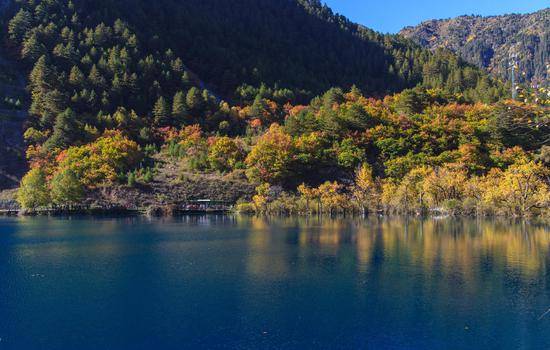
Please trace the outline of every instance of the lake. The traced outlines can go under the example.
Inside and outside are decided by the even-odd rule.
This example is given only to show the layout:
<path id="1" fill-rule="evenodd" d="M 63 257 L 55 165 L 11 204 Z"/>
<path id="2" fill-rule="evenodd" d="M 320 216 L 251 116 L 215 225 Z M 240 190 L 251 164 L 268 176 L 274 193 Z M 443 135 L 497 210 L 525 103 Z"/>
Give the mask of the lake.
<path id="1" fill-rule="evenodd" d="M 550 291 L 550 228 L 541 224 L 501 220 L 451 219 L 336 219 L 300 218 L 272 219 L 232 216 L 191 216 L 171 219 L 121 218 L 0 218 L 0 349 L 365 349 L 550 349 Z"/>

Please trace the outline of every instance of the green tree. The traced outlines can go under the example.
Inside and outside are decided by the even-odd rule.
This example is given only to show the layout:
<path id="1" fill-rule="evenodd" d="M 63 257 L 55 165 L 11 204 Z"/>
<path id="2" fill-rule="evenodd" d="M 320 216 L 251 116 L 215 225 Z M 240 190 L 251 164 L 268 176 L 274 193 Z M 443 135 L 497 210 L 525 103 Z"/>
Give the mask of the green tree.
<path id="1" fill-rule="evenodd" d="M 201 112 L 204 106 L 204 100 L 200 91 L 200 90 L 195 87 L 191 87 L 193 88 L 190 88 L 186 96 L 186 102 L 188 107 L 195 112 Z"/>
<path id="2" fill-rule="evenodd" d="M 95 64 L 94 64 L 91 69 L 89 74 L 88 79 L 93 86 L 99 88 L 104 88 L 106 83 L 105 79 Z"/>
<path id="3" fill-rule="evenodd" d="M 22 179 L 17 195 L 17 200 L 22 208 L 34 210 L 35 209 L 46 206 L 50 203 L 50 196 L 44 171 L 40 168 L 33 168 Z"/>
<path id="4" fill-rule="evenodd" d="M 61 206 L 66 206 L 71 207 L 79 202 L 84 197 L 84 187 L 73 170 L 69 169 L 65 169 L 56 173 L 53 177 L 50 184 L 51 188 L 51 198 L 54 204 Z"/>
<path id="5" fill-rule="evenodd" d="M 186 71 L 185 71 L 182 76 L 181 80 L 182 86 L 186 88 L 192 86 L 192 82 L 189 73 Z"/>
<path id="6" fill-rule="evenodd" d="M 396 109 L 400 112 L 410 115 L 417 113 L 421 113 L 424 108 L 426 101 L 426 96 L 414 89 L 410 89 L 404 91 L 398 95 L 396 103 Z"/>
<path id="7" fill-rule="evenodd" d="M 36 62 L 33 67 L 29 76 L 29 88 L 30 88 L 33 100 L 40 102 L 43 95 L 47 93 L 49 89 L 53 87 L 54 78 L 53 73 L 49 67 L 46 56 L 42 55 Z"/>
<path id="8" fill-rule="evenodd" d="M 45 53 L 46 49 L 43 44 L 39 41 L 36 33 L 32 33 L 28 38 L 24 40 L 23 45 L 21 51 L 21 56 L 25 59 L 32 61 L 34 61 L 38 58 Z"/>
<path id="9" fill-rule="evenodd" d="M 170 117 L 170 107 L 168 103 L 165 98 L 162 96 L 158 98 L 158 99 L 154 106 L 153 110 L 153 114 L 155 119 L 155 124 L 161 126 L 167 125 L 169 121 Z"/>
<path id="10" fill-rule="evenodd" d="M 254 118 L 264 120 L 264 115 L 265 115 L 268 108 L 266 101 L 258 94 L 255 99 L 254 102 L 251 107 L 250 112 L 252 118 Z"/>
<path id="11" fill-rule="evenodd" d="M 75 139 L 79 139 L 79 133 L 80 133 L 77 121 L 76 120 L 76 116 L 72 110 L 69 108 L 57 116 L 56 119 L 51 137 L 48 140 L 44 146 L 48 149 L 59 148 L 63 149 L 71 145 Z"/>
<path id="12" fill-rule="evenodd" d="M 188 120 L 189 114 L 188 108 L 186 102 L 186 96 L 182 91 L 178 91 L 174 96 L 173 100 L 172 109 L 172 117 L 176 120 L 181 124 L 185 124 Z"/>
<path id="13" fill-rule="evenodd" d="M 8 31 L 10 39 L 18 43 L 21 42 L 24 37 L 29 31 L 31 27 L 32 23 L 32 17 L 30 13 L 24 9 L 20 9 L 18 13 L 9 21 L 8 27 Z"/>
<path id="14" fill-rule="evenodd" d="M 353 168 L 359 164 L 364 158 L 365 152 L 355 144 L 354 140 L 350 138 L 345 138 L 340 144 L 336 146 L 338 164 L 345 168 Z"/>
<path id="15" fill-rule="evenodd" d="M 85 81 L 85 77 L 81 70 L 76 66 L 72 66 L 69 76 L 69 83 L 77 87 L 82 87 Z"/>

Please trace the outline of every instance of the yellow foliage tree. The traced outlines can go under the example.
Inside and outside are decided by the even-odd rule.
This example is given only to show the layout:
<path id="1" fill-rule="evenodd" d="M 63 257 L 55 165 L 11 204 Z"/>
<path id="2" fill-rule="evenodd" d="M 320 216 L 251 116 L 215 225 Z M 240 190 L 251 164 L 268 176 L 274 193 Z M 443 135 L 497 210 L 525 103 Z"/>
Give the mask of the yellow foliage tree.
<path id="1" fill-rule="evenodd" d="M 139 145 L 123 136 L 119 131 L 107 131 L 103 136 L 99 138 L 93 143 L 77 147 L 72 147 L 58 155 L 59 170 L 70 169 L 80 180 L 83 185 L 87 187 L 92 188 L 108 183 L 114 182 L 117 178 L 118 174 L 125 173 L 132 167 L 136 165 L 142 159 L 142 155 Z"/>
<path id="2" fill-rule="evenodd" d="M 297 189 L 301 197 L 305 200 L 306 204 L 306 214 L 310 214 L 310 205 L 311 201 L 316 200 L 318 200 L 319 196 L 319 193 L 317 189 L 313 188 L 310 187 L 305 184 L 301 184 Z M 317 209 L 318 211 L 319 209 L 319 204 Z"/>
<path id="3" fill-rule="evenodd" d="M 363 214 L 366 214 L 370 208 L 377 208 L 380 200 L 378 185 L 372 175 L 372 168 L 367 163 L 363 163 L 356 171 L 355 176 L 355 184 L 352 193 L 356 202 Z"/>
<path id="4" fill-rule="evenodd" d="M 498 181 L 498 185 L 487 189 L 485 196 L 486 200 L 499 207 L 504 208 L 507 214 L 518 216 L 527 216 L 532 214 L 536 211 L 544 210 L 548 210 L 550 203 L 550 188 L 544 178 L 550 175 L 548 168 L 540 164 L 533 161 L 521 162 L 512 165 L 502 173 Z"/>
<path id="5" fill-rule="evenodd" d="M 468 178 L 466 170 L 461 165 L 450 164 L 442 167 L 436 168 L 425 179 L 423 187 L 429 201 L 429 204 L 433 207 L 441 205 L 455 205 L 464 198 L 465 187 Z"/>
<path id="6" fill-rule="evenodd" d="M 344 213 L 349 206 L 348 204 L 349 202 L 345 195 L 341 193 L 342 187 L 343 186 L 336 182 L 330 182 L 328 181 L 323 184 L 319 186 L 318 190 L 322 207 L 321 210 L 331 214 L 331 215 L 339 211 L 344 211 Z"/>
<path id="7" fill-rule="evenodd" d="M 254 146 L 246 159 L 246 163 L 249 167 L 246 175 L 253 181 L 259 181 L 271 183 L 275 183 L 284 179 L 289 173 L 289 167 L 292 159 L 293 149 L 293 141 L 290 135 L 286 134 L 281 126 L 277 124 L 272 124 L 269 130 L 263 135 L 259 139 L 256 145 Z"/>
<path id="8" fill-rule="evenodd" d="M 382 197 L 382 201 L 387 210 L 405 213 L 414 212 L 423 212 L 427 208 L 425 183 L 426 179 L 433 174 L 433 169 L 426 167 L 419 167 L 412 170 L 407 174 L 404 177 L 401 182 L 397 183 L 393 180 L 386 181 L 383 185 Z"/>
<path id="9" fill-rule="evenodd" d="M 245 153 L 241 144 L 238 139 L 234 139 L 227 137 L 218 137 L 213 142 L 208 151 L 208 158 L 211 168 L 224 172 L 232 170 L 238 162 L 244 161 Z"/>

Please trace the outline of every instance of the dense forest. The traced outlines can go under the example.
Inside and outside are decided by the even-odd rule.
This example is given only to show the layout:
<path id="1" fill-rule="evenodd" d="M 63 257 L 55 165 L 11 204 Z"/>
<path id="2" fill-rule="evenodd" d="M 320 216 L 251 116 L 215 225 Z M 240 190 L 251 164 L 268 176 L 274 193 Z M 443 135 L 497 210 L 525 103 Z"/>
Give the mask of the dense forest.
<path id="1" fill-rule="evenodd" d="M 423 46 L 431 49 L 446 48 L 454 51 L 467 61 L 488 70 L 496 76 L 506 80 L 510 79 L 512 62 L 517 65 L 515 80 L 523 83 L 547 86 L 550 78 L 550 8 L 524 15 L 514 14 L 488 17 L 474 16 L 463 16 L 451 19 L 427 21 L 417 26 L 404 29 L 399 33 Z"/>
<path id="2" fill-rule="evenodd" d="M 279 104 L 305 102 L 304 98 L 334 86 L 349 87 L 354 84 L 370 95 L 399 90 L 420 84 L 432 88 L 441 88 L 448 92 L 461 94 L 468 101 L 495 101 L 502 93 L 502 87 L 477 69 L 464 63 L 448 52 L 432 54 L 396 37 L 383 36 L 353 24 L 316 2 L 276 1 L 237 1 L 229 3 L 202 1 L 69 1 L 21 1 L 17 3 L 14 17 L 9 21 L 7 39 L 29 68 L 30 110 L 33 141 L 43 144 L 45 150 L 77 144 L 108 128 L 128 126 L 133 138 L 144 144 L 152 141 L 151 128 L 197 123 L 208 130 L 216 131 L 221 123 L 235 132 L 242 132 L 242 126 L 235 122 L 220 98 L 224 98 L 239 106 L 252 105 L 253 112 L 261 114 L 262 98 L 269 97 Z"/>
<path id="3" fill-rule="evenodd" d="M 314 0 L 160 1 L 20 0 L 8 6 L 5 32 L 6 49 L 28 71 L 29 113 L 24 136 L 31 170 L 22 180 L 17 199 L 24 208 L 76 206 L 91 193 L 110 187 L 143 190 L 168 177 L 165 169 L 182 173 L 169 184 L 176 187 L 187 173 L 216 174 L 240 179 L 257 187 L 256 195 L 243 198 L 238 208 L 257 212 L 368 211 L 422 212 L 435 208 L 460 213 L 486 213 L 516 215 L 546 214 L 550 198 L 548 189 L 549 123 L 547 90 L 524 90 L 519 101 L 506 101 L 507 86 L 446 50 L 431 52 L 399 36 L 382 35 L 353 23 Z M 527 191 L 515 185 L 519 178 L 529 182 Z"/>

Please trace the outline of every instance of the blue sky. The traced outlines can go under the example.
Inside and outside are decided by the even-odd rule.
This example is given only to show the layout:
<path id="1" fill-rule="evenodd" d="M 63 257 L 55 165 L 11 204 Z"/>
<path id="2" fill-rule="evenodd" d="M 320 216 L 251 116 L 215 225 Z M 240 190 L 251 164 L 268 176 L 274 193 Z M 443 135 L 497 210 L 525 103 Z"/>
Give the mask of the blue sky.
<path id="1" fill-rule="evenodd" d="M 448 18 L 466 14 L 487 15 L 497 15 L 511 13 L 522 13 L 533 12 L 550 6 L 550 2 L 546 0 L 324 0 L 332 9 L 356 22 L 378 31 L 394 33 L 406 26 L 419 24 L 423 20 Z"/>

